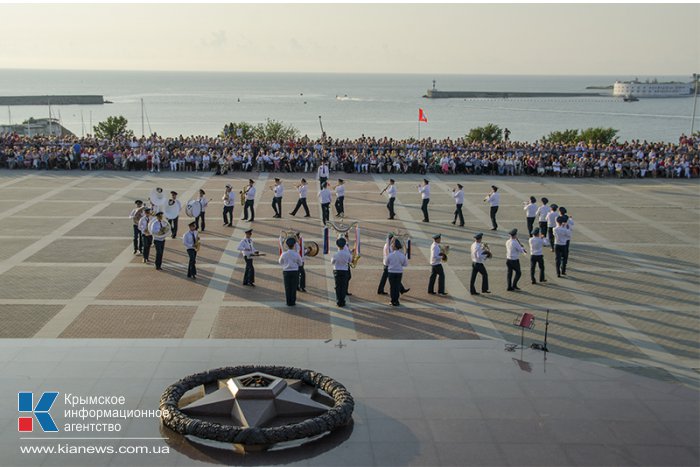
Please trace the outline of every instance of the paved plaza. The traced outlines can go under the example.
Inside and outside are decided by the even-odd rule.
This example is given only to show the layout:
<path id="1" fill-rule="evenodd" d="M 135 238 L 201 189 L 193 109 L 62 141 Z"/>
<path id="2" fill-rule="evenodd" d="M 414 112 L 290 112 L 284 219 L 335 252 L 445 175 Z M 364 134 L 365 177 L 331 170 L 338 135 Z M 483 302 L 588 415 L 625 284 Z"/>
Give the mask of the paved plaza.
<path id="1" fill-rule="evenodd" d="M 276 263 L 280 230 L 299 230 L 306 241 L 322 242 L 320 208 L 314 192 L 318 185 L 309 173 L 311 218 L 288 216 L 297 199 L 294 187 L 304 174 L 236 173 L 231 176 L 185 173 L 74 172 L 68 173 L 1 171 L 0 180 L 0 338 L 24 338 L 345 339 L 427 340 L 520 339 L 511 321 L 525 310 L 537 315 L 536 329 L 526 334 L 527 341 L 543 341 L 545 310 L 550 309 L 549 348 L 554 353 L 696 387 L 700 384 L 700 298 L 700 191 L 695 181 L 428 176 L 432 187 L 429 224 L 422 223 L 417 187 L 422 176 L 397 176 L 397 220 L 387 221 L 386 200 L 379 195 L 389 177 L 385 175 L 342 175 L 346 180 L 346 220 L 361 222 L 362 256 L 352 278 L 347 309 L 336 308 L 330 255 L 307 259 L 307 293 L 300 293 L 296 308 L 285 307 L 280 266 Z M 211 201 L 198 259 L 199 274 L 195 282 L 186 277 L 187 255 L 180 239 L 167 241 L 162 272 L 132 254 L 130 211 L 136 198 L 145 199 L 155 186 L 178 191 L 183 205 L 202 187 Z M 529 258 L 523 257 L 522 292 L 506 292 L 505 232 L 516 226 L 526 244 L 527 233 L 522 202 L 531 195 L 548 197 L 550 202 L 566 207 L 576 221 L 567 278 L 556 278 L 553 253 L 545 250 L 548 284 L 529 284 Z M 233 228 L 221 226 L 221 198 L 226 182 L 241 190 L 250 175 L 258 187 L 253 237 L 258 249 L 267 255 L 255 260 L 256 288 L 242 287 L 243 261 L 235 248 L 251 223 L 241 221 L 241 205 L 235 207 Z M 412 237 L 412 260 L 402 282 L 411 289 L 398 309 L 388 306 L 388 297 L 375 294 L 382 270 L 381 249 L 389 231 L 407 231 Z M 469 249 L 473 234 L 482 230 L 495 256 L 487 262 L 492 295 L 469 296 Z M 431 234 L 439 232 L 450 249 L 446 268 L 448 297 L 427 295 Z M 502 193 L 498 232 L 489 231 L 488 207 L 482 200 L 494 183 Z M 451 189 L 459 182 L 464 184 L 466 228 L 453 227 Z M 271 183 L 276 175 L 284 180 L 283 219 L 273 219 Z M 183 211 L 180 217 L 180 235 L 185 231 L 188 218 Z"/>

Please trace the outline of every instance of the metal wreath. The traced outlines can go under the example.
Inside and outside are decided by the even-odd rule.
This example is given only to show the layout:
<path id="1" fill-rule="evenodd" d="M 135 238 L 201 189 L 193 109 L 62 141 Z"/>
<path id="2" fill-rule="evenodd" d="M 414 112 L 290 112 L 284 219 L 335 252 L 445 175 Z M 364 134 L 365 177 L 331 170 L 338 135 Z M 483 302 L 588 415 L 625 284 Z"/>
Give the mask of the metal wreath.
<path id="1" fill-rule="evenodd" d="M 269 445 L 281 442 L 312 437 L 343 427 L 350 422 L 354 408 L 354 399 L 344 386 L 331 378 L 314 371 L 291 367 L 275 366 L 241 365 L 210 370 L 185 377 L 165 389 L 160 401 L 161 419 L 165 426 L 182 435 L 190 435 L 209 440 L 246 445 Z M 334 399 L 335 405 L 324 414 L 296 423 L 269 428 L 259 427 L 244 428 L 239 426 L 214 423 L 192 418 L 181 412 L 178 407 L 179 400 L 188 391 L 200 385 L 255 372 L 262 372 L 281 378 L 296 379 L 322 390 Z"/>

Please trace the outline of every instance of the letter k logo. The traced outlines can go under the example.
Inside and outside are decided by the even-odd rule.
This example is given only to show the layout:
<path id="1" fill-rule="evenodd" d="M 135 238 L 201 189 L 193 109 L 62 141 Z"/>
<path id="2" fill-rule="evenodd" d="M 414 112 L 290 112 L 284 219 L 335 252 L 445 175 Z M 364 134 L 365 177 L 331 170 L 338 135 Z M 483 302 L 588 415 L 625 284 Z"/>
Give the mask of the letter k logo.
<path id="1" fill-rule="evenodd" d="M 50 414 L 48 413 L 58 396 L 58 392 L 43 392 L 35 407 L 33 403 L 33 392 L 18 392 L 18 412 L 29 412 L 33 414 L 41 428 L 45 432 L 55 432 L 59 431 Z M 33 418 L 31 417 L 18 417 L 18 432 L 33 432 Z"/>

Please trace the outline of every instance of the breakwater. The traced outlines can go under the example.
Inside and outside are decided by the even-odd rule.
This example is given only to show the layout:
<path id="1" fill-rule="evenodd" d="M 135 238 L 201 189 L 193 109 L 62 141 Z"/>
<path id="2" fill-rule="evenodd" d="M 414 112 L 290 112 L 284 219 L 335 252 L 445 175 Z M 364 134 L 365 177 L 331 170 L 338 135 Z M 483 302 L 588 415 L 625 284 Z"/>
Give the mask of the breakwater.
<path id="1" fill-rule="evenodd" d="M 45 95 L 43 96 L 0 96 L 0 106 L 12 106 L 45 105 L 101 105 L 107 103 L 104 99 L 102 95 Z"/>
<path id="2" fill-rule="evenodd" d="M 518 92 L 486 91 L 440 91 L 431 89 L 422 97 L 432 99 L 455 98 L 539 98 L 562 97 L 611 97 L 610 93 L 574 92 Z"/>

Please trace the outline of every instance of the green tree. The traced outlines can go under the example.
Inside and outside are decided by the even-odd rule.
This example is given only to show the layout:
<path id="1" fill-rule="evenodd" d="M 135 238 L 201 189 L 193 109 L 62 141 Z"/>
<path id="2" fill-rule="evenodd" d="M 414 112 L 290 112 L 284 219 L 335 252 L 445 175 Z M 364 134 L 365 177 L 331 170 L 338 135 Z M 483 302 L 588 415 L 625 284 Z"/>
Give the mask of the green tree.
<path id="1" fill-rule="evenodd" d="M 574 144 L 580 141 L 579 135 L 579 131 L 574 129 L 568 129 L 561 131 L 553 131 L 547 136 L 543 138 L 546 141 L 551 143 L 566 144 Z"/>
<path id="2" fill-rule="evenodd" d="M 235 139 L 239 139 L 245 141 L 251 140 L 255 138 L 255 127 L 251 124 L 247 122 L 233 122 L 224 126 L 221 136 Z M 240 132 L 241 136 L 237 136 Z"/>
<path id="3" fill-rule="evenodd" d="M 619 131 L 612 128 L 595 127 L 582 130 L 579 136 L 579 140 L 581 141 L 605 144 L 611 143 Z"/>
<path id="4" fill-rule="evenodd" d="M 299 135 L 299 131 L 294 126 L 272 119 L 267 119 L 265 123 L 261 123 L 254 125 L 247 122 L 238 122 L 225 125 L 221 134 L 224 137 L 228 137 L 245 141 L 256 139 L 268 141 L 281 141 L 295 138 Z"/>
<path id="5" fill-rule="evenodd" d="M 111 139 L 119 137 L 133 137 L 133 131 L 127 128 L 128 120 L 122 116 L 115 117 L 111 116 L 104 121 L 99 123 L 93 128 L 96 137 L 100 139 Z"/>
<path id="6" fill-rule="evenodd" d="M 501 128 L 494 124 L 490 123 L 482 127 L 472 128 L 466 136 L 467 141 L 472 142 L 478 141 L 497 142 L 502 140 L 502 136 L 503 132 Z"/>

